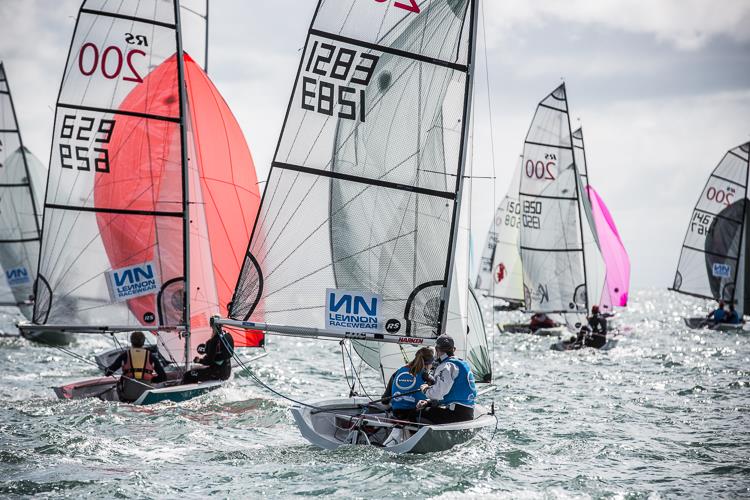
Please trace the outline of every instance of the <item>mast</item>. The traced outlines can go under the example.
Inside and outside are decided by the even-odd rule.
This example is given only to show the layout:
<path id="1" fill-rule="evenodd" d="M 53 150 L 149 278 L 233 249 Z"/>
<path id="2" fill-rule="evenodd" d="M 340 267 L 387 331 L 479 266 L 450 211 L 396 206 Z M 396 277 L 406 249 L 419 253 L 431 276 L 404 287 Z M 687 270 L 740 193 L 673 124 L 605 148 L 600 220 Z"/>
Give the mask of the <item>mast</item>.
<path id="1" fill-rule="evenodd" d="M 204 66 L 203 68 L 205 73 L 208 74 L 208 65 L 209 43 L 209 0 L 205 0 L 206 11 L 205 18 L 205 38 L 204 45 L 205 43 L 204 52 Z"/>
<path id="2" fill-rule="evenodd" d="M 41 240 L 41 229 L 39 225 L 38 210 L 34 196 L 34 193 L 32 183 L 32 178 L 29 170 L 25 147 L 23 142 L 19 124 L 16 113 L 9 82 L 5 71 L 3 62 L 0 62 L 0 73 L 5 78 L 5 82 L 7 89 L 13 117 L 16 128 L 16 133 L 18 137 L 20 146 L 21 154 L 26 175 L 27 181 L 27 186 L 33 210 L 35 227 L 36 227 L 37 238 Z"/>
<path id="3" fill-rule="evenodd" d="M 579 235 L 580 236 L 583 271 L 584 280 L 585 302 L 586 309 L 585 314 L 588 315 L 590 307 L 590 298 L 589 298 L 587 282 L 586 256 L 583 232 L 583 215 L 581 211 L 581 195 L 579 187 L 578 169 L 577 168 L 575 158 L 575 154 L 572 154 L 572 161 L 573 163 L 577 204 Z M 571 148 L 573 145 L 572 129 L 570 122 L 570 115 L 568 106 L 567 91 L 564 81 L 563 83 L 564 97 L 567 111 L 566 116 L 568 124 L 568 131 L 570 135 L 570 140 Z"/>
<path id="4" fill-rule="evenodd" d="M 747 154 L 748 154 L 747 165 L 745 171 L 745 191 L 743 197 L 743 216 L 740 231 L 740 248 L 737 265 L 739 267 L 741 266 L 742 274 L 738 268 L 735 275 L 735 285 L 732 292 L 732 303 L 734 303 L 740 319 L 743 317 L 746 294 L 745 284 L 747 280 L 747 245 L 745 240 L 746 236 L 746 227 L 748 223 L 748 219 L 747 215 L 748 211 L 747 186 L 750 179 L 750 142 L 744 146 L 748 149 Z M 740 295 L 740 304 L 736 300 L 738 285 L 743 289 Z M 743 146 L 740 146 L 741 151 Z"/>
<path id="5" fill-rule="evenodd" d="M 185 96 L 184 61 L 182 42 L 180 16 L 180 0 L 174 0 L 175 30 L 177 51 L 178 89 L 180 112 L 180 123 L 179 121 L 181 143 L 182 181 L 183 240 L 183 260 L 184 278 L 183 301 L 183 310 L 185 329 L 185 368 L 188 369 L 190 365 L 190 297 L 191 293 L 190 282 L 190 225 L 189 202 L 189 182 L 186 121 L 187 113 L 187 104 Z"/>
<path id="6" fill-rule="evenodd" d="M 445 334 L 448 310 L 448 302 L 453 279 L 454 257 L 459 228 L 459 216 L 460 212 L 467 152 L 466 146 L 468 141 L 472 102 L 475 51 L 476 47 L 476 30 L 478 11 L 477 4 L 479 0 L 471 0 L 469 48 L 467 59 L 467 73 L 465 85 L 464 104 L 462 126 L 462 135 L 459 155 L 460 159 L 456 182 L 456 194 L 450 232 L 450 243 L 447 254 L 446 274 L 444 280 L 445 284 L 441 299 L 440 319 L 438 335 Z"/>

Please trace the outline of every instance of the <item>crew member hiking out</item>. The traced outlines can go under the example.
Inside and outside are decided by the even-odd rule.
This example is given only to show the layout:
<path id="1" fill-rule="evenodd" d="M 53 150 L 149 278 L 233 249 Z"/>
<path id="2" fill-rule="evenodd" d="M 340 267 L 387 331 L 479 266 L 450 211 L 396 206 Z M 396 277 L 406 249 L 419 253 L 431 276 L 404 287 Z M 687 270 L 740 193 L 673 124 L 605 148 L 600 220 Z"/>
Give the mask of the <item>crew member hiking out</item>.
<path id="1" fill-rule="evenodd" d="M 465 361 L 454 356 L 455 352 L 455 344 L 453 338 L 447 335 L 442 335 L 437 338 L 435 347 L 438 363 L 433 374 L 435 381 L 434 385 L 422 384 L 421 391 L 428 399 L 419 401 L 416 406 L 417 410 L 426 409 L 422 414 L 422 421 L 427 420 L 433 424 L 440 424 L 473 420 L 475 400 L 477 396 L 476 384 L 469 364 Z"/>
<path id="2" fill-rule="evenodd" d="M 194 362 L 205 366 L 188 371 L 183 378 L 183 383 L 193 383 L 202 381 L 217 380 L 228 380 L 231 374 L 231 359 L 234 353 L 234 342 L 232 336 L 225 333 L 221 328 L 215 328 L 212 337 L 206 342 L 205 346 L 204 357 L 195 357 Z"/>
<path id="3" fill-rule="evenodd" d="M 598 305 L 594 305 L 591 310 L 591 314 L 587 319 L 587 324 L 581 327 L 576 337 L 565 344 L 576 349 L 586 347 L 600 348 L 604 346 L 607 341 L 606 337 L 607 333 L 607 322 L 605 318 L 601 313 Z"/>
<path id="4" fill-rule="evenodd" d="M 117 385 L 118 392 L 122 401 L 130 402 L 133 398 L 127 396 L 123 390 L 123 386 L 127 379 L 131 379 L 145 385 L 162 382 L 166 379 L 166 375 L 162 366 L 158 359 L 148 349 L 144 348 L 145 340 L 145 336 L 143 332 L 139 331 L 133 331 L 130 336 L 131 347 L 123 353 L 109 366 L 105 372 L 107 376 L 113 375 L 118 369 L 122 369 L 122 375 Z"/>

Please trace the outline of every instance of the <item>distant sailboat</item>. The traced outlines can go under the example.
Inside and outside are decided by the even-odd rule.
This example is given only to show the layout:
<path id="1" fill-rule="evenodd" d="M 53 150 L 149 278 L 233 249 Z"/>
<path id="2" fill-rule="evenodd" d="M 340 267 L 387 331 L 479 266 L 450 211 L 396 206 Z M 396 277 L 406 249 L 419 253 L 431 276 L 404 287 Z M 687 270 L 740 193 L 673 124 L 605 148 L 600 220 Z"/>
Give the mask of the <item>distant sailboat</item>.
<path id="1" fill-rule="evenodd" d="M 1 305 L 10 306 L 17 306 L 27 319 L 31 318 L 33 299 L 33 284 L 36 277 L 41 234 L 41 217 L 40 202 L 43 195 L 43 181 L 46 169 L 23 144 L 10 87 L 4 65 L 0 61 L 0 263 L 5 273 L 5 279 L 12 295 L 6 298 Z M 57 343 L 67 343 L 70 339 L 64 335 L 45 335 L 39 340 Z"/>
<path id="2" fill-rule="evenodd" d="M 673 285 L 670 289 L 683 294 L 715 301 L 722 300 L 728 304 L 734 304 L 741 319 L 750 308 L 750 274 L 748 270 L 748 234 L 747 196 L 748 176 L 750 169 L 750 141 L 727 151 L 708 179 L 694 208 L 682 247 Z M 690 328 L 701 328 L 707 326 L 706 317 L 684 318 Z M 741 329 L 742 325 L 719 324 L 714 327 L 720 329 Z"/>
<path id="3" fill-rule="evenodd" d="M 600 299 L 596 303 L 604 313 L 614 313 L 617 307 L 623 308 L 627 306 L 630 280 L 630 264 L 629 257 L 621 239 L 613 218 L 607 207 L 602 199 L 590 183 L 582 128 L 578 128 L 573 134 L 573 142 L 576 164 L 586 195 L 583 200 L 587 216 L 593 221 L 594 233 L 600 251 L 605 263 L 606 271 L 606 278 Z"/>
<path id="4" fill-rule="evenodd" d="M 519 246 L 520 228 L 522 219 L 519 195 L 520 177 L 523 164 L 523 157 L 520 158 L 506 195 L 498 206 L 484 246 L 475 283 L 475 288 L 483 293 L 487 298 L 504 302 L 496 309 L 518 309 L 524 306 L 523 275 Z"/>
<path id="5" fill-rule="evenodd" d="M 520 247 L 523 266 L 526 311 L 560 315 L 570 330 L 577 331 L 591 307 L 601 296 L 605 278 L 605 266 L 597 243 L 594 226 L 585 206 L 585 194 L 575 159 L 565 84 L 562 84 L 539 103 L 525 141 L 520 189 L 522 216 Z"/>
<path id="6" fill-rule="evenodd" d="M 216 318 L 213 325 L 257 329 L 280 335 L 351 341 L 356 353 L 386 381 L 412 355 L 414 346 L 431 345 L 439 334 L 449 332 L 479 382 L 491 382 L 491 360 L 479 305 L 469 289 L 467 216 L 461 211 L 470 113 L 477 2 L 468 0 L 436 0 L 428 3 L 323 1 L 318 3 L 301 60 L 298 75 L 260 209 L 228 319 Z M 409 438 L 386 449 L 396 452 L 424 452 L 445 449 L 470 438 L 480 429 L 496 422 L 479 406 L 473 421 L 442 425 L 411 425 L 392 420 L 371 399 L 352 396 L 296 405 L 291 410 L 303 436 L 318 446 L 329 449 L 349 444 L 382 444 L 394 426 L 415 430 Z"/>
<path id="7" fill-rule="evenodd" d="M 222 97 L 199 66 L 182 50 L 179 1 L 146 2 L 126 1 L 111 6 L 86 0 L 80 9 L 57 105 L 52 153 L 45 204 L 43 235 L 32 324 L 22 325 L 22 329 L 106 333 L 147 330 L 157 334 L 160 355 L 171 362 L 170 381 L 160 388 L 144 388 L 135 403 L 147 404 L 167 399 L 180 401 L 221 386 L 220 381 L 181 385 L 180 378 L 211 334 L 209 318 L 226 310 L 260 200 L 253 162 L 240 128 Z M 90 396 L 117 400 L 113 377 L 102 377 L 68 384 L 55 390 L 64 399 Z M 264 340 L 261 333 L 240 331 L 234 333 L 236 346 L 260 346 Z"/>

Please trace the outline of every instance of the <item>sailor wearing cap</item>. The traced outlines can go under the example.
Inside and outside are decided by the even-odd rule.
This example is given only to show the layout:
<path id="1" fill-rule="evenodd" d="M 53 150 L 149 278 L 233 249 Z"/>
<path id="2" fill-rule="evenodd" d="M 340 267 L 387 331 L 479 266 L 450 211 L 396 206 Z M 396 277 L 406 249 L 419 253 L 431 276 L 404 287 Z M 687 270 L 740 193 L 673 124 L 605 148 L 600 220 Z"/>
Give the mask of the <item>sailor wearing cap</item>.
<path id="1" fill-rule="evenodd" d="M 433 375 L 435 380 L 434 385 L 421 385 L 421 391 L 429 400 L 422 400 L 417 403 L 417 409 L 428 407 L 421 416 L 434 424 L 439 424 L 473 420 L 474 416 L 474 406 L 477 393 L 475 381 L 469 364 L 465 361 L 454 356 L 455 350 L 454 340 L 449 335 L 441 335 L 437 339 L 435 347 L 438 363 Z"/>

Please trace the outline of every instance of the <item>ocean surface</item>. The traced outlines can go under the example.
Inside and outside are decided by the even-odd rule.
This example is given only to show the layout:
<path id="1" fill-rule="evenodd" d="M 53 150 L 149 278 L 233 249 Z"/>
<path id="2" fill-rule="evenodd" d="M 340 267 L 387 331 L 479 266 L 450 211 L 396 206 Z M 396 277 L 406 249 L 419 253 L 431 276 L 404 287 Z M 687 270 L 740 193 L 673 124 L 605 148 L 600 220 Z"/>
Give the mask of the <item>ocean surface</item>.
<path id="1" fill-rule="evenodd" d="M 299 434 L 288 410 L 289 402 L 256 385 L 250 376 L 239 373 L 226 388 L 185 403 L 142 407 L 91 400 L 56 401 L 50 386 L 98 374 L 97 369 L 56 349 L 31 344 L 22 339 L 0 339 L 0 497 L 81 498 L 204 498 L 208 496 L 240 498 L 289 498 L 312 497 L 367 498 L 737 498 L 750 496 L 750 334 L 689 330 L 680 322 L 683 315 L 705 314 L 703 302 L 656 290 L 633 294 L 630 309 L 619 316 L 619 344 L 611 351 L 552 352 L 549 348 L 554 339 L 518 334 L 500 334 L 492 327 L 497 390 L 494 394 L 499 426 L 448 452 L 417 456 L 399 456 L 377 449 L 356 446 L 327 452 L 312 447 Z M 253 370 L 264 382 L 287 396 L 304 399 L 347 394 L 338 343 L 272 338 L 268 356 L 253 363 Z M 107 338 L 85 335 L 70 349 L 86 357 L 111 346 Z M 364 370 L 364 384 L 380 390 L 375 373 Z M 488 314 L 488 322 L 513 320 L 514 314 Z"/>

